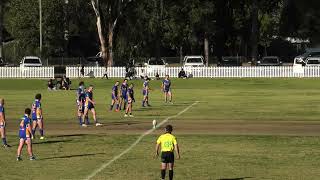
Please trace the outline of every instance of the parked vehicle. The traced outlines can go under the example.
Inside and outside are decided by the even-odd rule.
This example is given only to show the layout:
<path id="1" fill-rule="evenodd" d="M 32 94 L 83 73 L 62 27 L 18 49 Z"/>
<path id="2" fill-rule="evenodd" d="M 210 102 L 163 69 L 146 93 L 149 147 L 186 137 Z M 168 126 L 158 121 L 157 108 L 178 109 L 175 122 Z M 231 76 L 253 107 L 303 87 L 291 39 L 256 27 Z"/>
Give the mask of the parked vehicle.
<path id="1" fill-rule="evenodd" d="M 89 57 L 87 57 L 85 63 L 84 61 L 84 65 L 89 66 L 103 67 L 104 65 L 102 57 L 102 53 L 100 52 L 98 52 L 95 56 Z"/>
<path id="2" fill-rule="evenodd" d="M 282 61 L 280 61 L 280 58 L 276 56 L 266 56 L 261 59 L 262 60 L 257 61 L 257 66 L 280 66 L 282 65 Z"/>
<path id="3" fill-rule="evenodd" d="M 307 58 L 314 57 L 320 57 L 320 49 L 316 48 L 312 49 L 307 49 L 307 52 L 294 58 L 294 65 L 300 65 L 305 66 L 306 64 L 306 62 Z"/>
<path id="4" fill-rule="evenodd" d="M 311 58 L 307 58 L 306 61 L 305 66 L 320 66 L 320 57 L 309 57 Z"/>
<path id="5" fill-rule="evenodd" d="M 204 59 L 203 56 L 185 56 L 183 62 L 183 66 L 185 69 L 189 67 L 205 67 Z"/>
<path id="6" fill-rule="evenodd" d="M 151 58 L 144 64 L 147 69 L 146 71 L 148 72 L 146 72 L 147 74 L 145 75 L 150 76 L 151 74 L 155 74 L 158 73 L 158 74 L 166 72 L 165 71 L 165 67 L 169 64 L 167 63 L 166 63 L 164 59 L 162 59 L 158 60 L 154 58 Z"/>
<path id="7" fill-rule="evenodd" d="M 227 57 L 222 57 L 221 61 L 218 64 L 218 66 L 228 67 L 235 66 L 242 66 L 242 62 L 241 57 L 231 56 Z"/>
<path id="8" fill-rule="evenodd" d="M 40 58 L 35 56 L 27 56 L 23 57 L 23 58 L 20 63 L 20 67 L 42 67 L 42 62 Z"/>

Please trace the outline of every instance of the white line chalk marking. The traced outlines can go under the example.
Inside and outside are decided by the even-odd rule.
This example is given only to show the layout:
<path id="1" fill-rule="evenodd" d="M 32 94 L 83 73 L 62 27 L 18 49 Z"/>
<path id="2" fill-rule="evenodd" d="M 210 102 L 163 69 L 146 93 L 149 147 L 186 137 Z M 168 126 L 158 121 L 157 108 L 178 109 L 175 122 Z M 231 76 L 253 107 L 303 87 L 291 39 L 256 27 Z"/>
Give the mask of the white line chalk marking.
<path id="1" fill-rule="evenodd" d="M 127 153 L 132 149 L 147 135 L 148 135 L 154 131 L 156 130 L 154 129 L 150 129 L 139 136 L 139 137 L 134 143 L 121 153 L 110 160 L 94 171 L 88 176 L 84 179 L 89 180 L 95 176 L 100 172 L 106 168 L 110 165 L 115 161 L 117 160 Z M 179 116 L 189 110 L 190 108 L 199 103 L 199 101 L 197 101 L 187 107 L 183 110 L 178 113 L 178 114 L 168 117 L 158 124 L 157 127 L 161 126 L 167 122 L 169 120 L 173 118 L 175 118 Z"/>

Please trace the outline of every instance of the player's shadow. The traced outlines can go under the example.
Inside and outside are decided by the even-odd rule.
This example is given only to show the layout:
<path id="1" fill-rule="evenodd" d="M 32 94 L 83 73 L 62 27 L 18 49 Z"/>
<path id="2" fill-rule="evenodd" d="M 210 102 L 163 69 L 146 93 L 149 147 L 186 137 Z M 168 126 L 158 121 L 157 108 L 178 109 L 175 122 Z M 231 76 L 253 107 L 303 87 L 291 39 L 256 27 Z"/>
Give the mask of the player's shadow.
<path id="1" fill-rule="evenodd" d="M 106 153 L 92 153 L 90 154 L 82 154 L 74 155 L 62 156 L 50 157 L 44 158 L 40 158 L 40 160 L 44 160 L 59 159 L 65 159 L 79 157 L 83 157 L 92 156 L 104 154 Z"/>
<path id="2" fill-rule="evenodd" d="M 52 144 L 59 143 L 70 142 L 73 140 L 50 140 L 52 141 L 48 141 L 36 142 L 31 143 L 33 144 Z"/>
<path id="3" fill-rule="evenodd" d="M 252 177 L 240 177 L 238 178 L 221 178 L 216 180 L 244 180 L 254 178 Z"/>

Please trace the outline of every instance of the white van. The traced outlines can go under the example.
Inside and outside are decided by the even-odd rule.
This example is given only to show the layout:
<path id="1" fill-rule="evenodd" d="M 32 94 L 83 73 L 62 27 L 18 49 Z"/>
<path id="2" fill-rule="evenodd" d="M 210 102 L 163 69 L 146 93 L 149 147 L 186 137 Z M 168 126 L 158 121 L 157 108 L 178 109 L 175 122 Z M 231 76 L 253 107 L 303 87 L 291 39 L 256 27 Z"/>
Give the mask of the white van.
<path id="1" fill-rule="evenodd" d="M 35 56 L 27 56 L 23 57 L 23 58 L 20 63 L 20 67 L 42 67 L 42 62 L 40 58 Z"/>

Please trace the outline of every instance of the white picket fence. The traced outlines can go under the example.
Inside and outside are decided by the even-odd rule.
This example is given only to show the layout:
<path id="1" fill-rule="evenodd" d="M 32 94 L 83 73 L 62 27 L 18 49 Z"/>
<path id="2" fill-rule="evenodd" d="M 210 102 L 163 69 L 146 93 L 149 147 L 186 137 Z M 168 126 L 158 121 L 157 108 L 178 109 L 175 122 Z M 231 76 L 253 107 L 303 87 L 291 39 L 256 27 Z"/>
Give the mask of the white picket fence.
<path id="1" fill-rule="evenodd" d="M 0 78 L 32 78 L 45 79 L 54 78 L 54 67 L 0 67 Z"/>
<path id="2" fill-rule="evenodd" d="M 269 66 L 258 66 L 256 67 L 202 67 L 186 68 L 185 70 L 188 75 L 192 74 L 193 77 L 198 78 L 267 78 L 306 77 L 320 77 L 320 67 L 284 66 L 275 67 Z M 119 78 L 125 76 L 126 72 L 124 67 L 109 67 L 107 70 L 103 67 L 84 67 L 84 73 L 86 77 L 102 77 L 107 71 L 108 77 L 114 78 L 112 77 Z M 135 76 L 138 77 L 146 75 L 149 77 L 154 77 L 158 73 L 160 77 L 165 77 L 163 76 L 168 75 L 171 77 L 178 77 L 178 74 L 182 67 L 169 67 L 158 69 L 153 69 L 142 67 L 135 68 L 136 73 Z M 66 76 L 72 78 L 76 78 L 81 77 L 81 72 L 80 74 L 81 67 L 66 67 Z"/>

